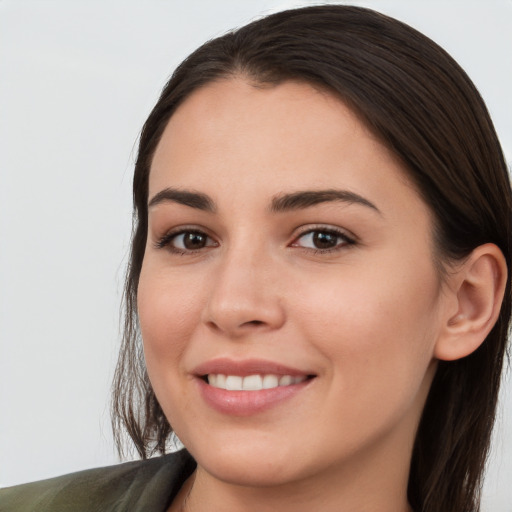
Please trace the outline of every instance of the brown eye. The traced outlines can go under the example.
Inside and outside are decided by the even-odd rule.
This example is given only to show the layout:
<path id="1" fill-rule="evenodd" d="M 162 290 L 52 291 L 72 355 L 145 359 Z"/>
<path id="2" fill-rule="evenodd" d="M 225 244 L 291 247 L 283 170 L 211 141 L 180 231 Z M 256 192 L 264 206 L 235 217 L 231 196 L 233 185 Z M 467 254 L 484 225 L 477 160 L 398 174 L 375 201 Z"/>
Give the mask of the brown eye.
<path id="1" fill-rule="evenodd" d="M 325 232 L 317 231 L 312 234 L 312 241 L 315 248 L 320 249 L 327 249 L 335 247 L 338 243 L 339 236 L 335 234 L 329 232 Z"/>
<path id="2" fill-rule="evenodd" d="M 327 251 L 339 249 L 347 245 L 355 244 L 355 241 L 341 231 L 326 229 L 314 229 L 304 233 L 296 239 L 292 246 L 315 250 L 318 251 Z"/>
<path id="3" fill-rule="evenodd" d="M 195 250 L 200 249 L 206 246 L 208 238 L 205 234 L 196 232 L 186 232 L 176 237 L 173 245 L 177 246 L 177 242 L 181 237 L 181 242 L 182 248 L 189 250 Z"/>
<path id="4" fill-rule="evenodd" d="M 163 238 L 156 243 L 156 247 L 161 249 L 166 248 L 172 252 L 183 254 L 195 252 L 210 247 L 214 247 L 218 245 L 214 240 L 205 233 L 201 231 L 189 230 L 185 230 L 166 234 Z"/>

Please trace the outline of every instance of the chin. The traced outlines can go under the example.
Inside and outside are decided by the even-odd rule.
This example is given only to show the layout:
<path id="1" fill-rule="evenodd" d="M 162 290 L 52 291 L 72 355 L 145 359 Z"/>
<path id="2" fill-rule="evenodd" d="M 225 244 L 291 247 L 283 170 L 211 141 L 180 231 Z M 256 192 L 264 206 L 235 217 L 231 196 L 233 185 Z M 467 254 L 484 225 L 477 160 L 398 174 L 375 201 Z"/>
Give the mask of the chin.
<path id="1" fill-rule="evenodd" d="M 296 464 L 290 464 L 290 462 L 283 462 L 256 455 L 250 458 L 233 455 L 223 455 L 218 457 L 210 459 L 201 458 L 198 463 L 204 470 L 217 479 L 230 484 L 234 485 L 250 487 L 273 487 L 285 485 L 302 478 Z"/>
<path id="2" fill-rule="evenodd" d="M 291 450 L 282 443 L 277 443 L 271 439 L 262 440 L 256 438 L 255 434 L 251 432 L 249 440 L 237 439 L 234 435 L 229 442 L 214 442 L 185 444 L 185 445 L 200 467 L 219 480 L 236 485 L 255 487 L 277 486 L 286 484 L 306 476 L 301 463 L 305 463 L 305 459 L 301 458 L 297 449 Z"/>

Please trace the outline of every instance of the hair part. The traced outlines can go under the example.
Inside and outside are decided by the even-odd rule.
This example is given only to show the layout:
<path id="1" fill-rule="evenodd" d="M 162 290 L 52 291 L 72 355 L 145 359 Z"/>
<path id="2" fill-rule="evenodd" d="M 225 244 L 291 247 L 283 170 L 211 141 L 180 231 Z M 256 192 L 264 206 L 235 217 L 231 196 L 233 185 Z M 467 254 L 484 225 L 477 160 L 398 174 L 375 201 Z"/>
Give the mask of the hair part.
<path id="1" fill-rule="evenodd" d="M 482 98 L 464 71 L 443 49 L 408 25 L 366 8 L 335 5 L 284 10 L 207 42 L 193 53 L 175 70 L 141 131 L 133 184 L 134 209 L 132 242 L 124 296 L 124 334 L 113 386 L 113 423 L 116 441 L 121 448 L 123 430 L 128 434 L 142 458 L 164 452 L 172 430 L 151 387 L 145 367 L 137 315 L 137 289 L 146 245 L 148 214 L 148 181 L 153 155 L 167 123 L 180 104 L 196 90 L 216 80 L 242 76 L 255 86 L 270 86 L 292 80 L 305 82 L 337 95 L 404 164 L 409 178 L 433 213 L 437 268 L 441 270 L 469 255 L 475 247 L 490 242 L 501 248 L 510 269 L 511 257 L 511 192 L 507 168 L 496 133 Z M 468 357 L 455 361 L 439 363 L 416 436 L 409 479 L 408 498 L 414 510 L 425 512 L 473 512 L 479 510 L 479 493 L 493 425 L 511 314 L 510 282 L 509 278 L 499 319 L 481 347 Z"/>

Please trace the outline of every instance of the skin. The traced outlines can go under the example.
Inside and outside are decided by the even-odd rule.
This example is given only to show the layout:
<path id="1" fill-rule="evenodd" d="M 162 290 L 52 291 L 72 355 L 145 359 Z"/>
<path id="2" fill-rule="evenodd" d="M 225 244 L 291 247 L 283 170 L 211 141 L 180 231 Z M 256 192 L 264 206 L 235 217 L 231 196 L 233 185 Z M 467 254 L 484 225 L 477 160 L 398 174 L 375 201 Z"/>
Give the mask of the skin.
<path id="1" fill-rule="evenodd" d="M 272 511 L 395 512 L 408 510 L 406 491 L 412 446 L 419 419 L 436 368 L 434 354 L 448 317 L 458 314 L 454 294 L 442 283 L 433 262 L 431 215 L 397 159 L 338 98 L 305 84 L 288 82 L 272 87 L 255 87 L 240 77 L 210 84 L 193 93 L 174 113 L 156 150 L 149 179 L 149 200 L 168 187 L 207 194 L 216 207 L 213 213 L 167 199 L 149 207 L 149 232 L 138 292 L 138 306 L 148 372 L 158 400 L 178 436 L 198 462 L 198 468 L 170 509 L 211 510 L 211 503 L 222 503 L 222 511 Z M 260 413 L 241 417 L 215 411 L 201 398 L 193 368 L 218 356 L 238 360 L 257 358 L 278 362 L 316 376 L 290 399 Z M 374 205 L 335 200 L 285 211 L 271 211 L 269 205 L 276 196 L 296 192 L 337 189 L 355 193 Z M 184 239 L 177 235 L 163 247 L 156 246 L 166 234 L 183 229 L 205 232 L 206 246 L 176 254 Z M 343 236 L 334 236 L 335 251 L 318 251 L 307 232 L 337 230 L 355 241 L 347 244 Z"/>

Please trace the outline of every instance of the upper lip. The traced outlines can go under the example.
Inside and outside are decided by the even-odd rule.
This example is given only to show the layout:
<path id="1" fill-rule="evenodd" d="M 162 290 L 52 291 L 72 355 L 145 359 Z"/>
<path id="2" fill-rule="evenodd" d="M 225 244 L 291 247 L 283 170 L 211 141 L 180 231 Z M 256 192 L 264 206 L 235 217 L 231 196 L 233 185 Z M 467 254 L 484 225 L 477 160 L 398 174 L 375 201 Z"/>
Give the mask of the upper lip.
<path id="1" fill-rule="evenodd" d="M 270 374 L 277 375 L 286 375 L 295 376 L 312 375 L 312 373 L 295 368 L 276 362 L 258 359 L 233 360 L 226 358 L 218 358 L 203 363 L 196 367 L 192 372 L 196 375 L 202 377 L 209 374 L 219 374 L 241 376 L 256 375 L 254 374 L 266 375 Z"/>

